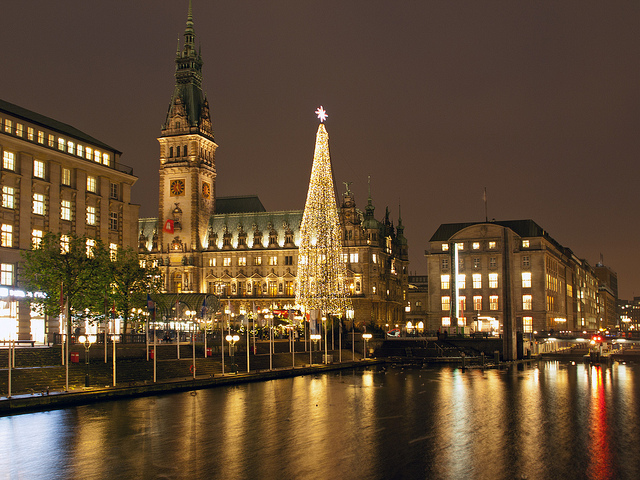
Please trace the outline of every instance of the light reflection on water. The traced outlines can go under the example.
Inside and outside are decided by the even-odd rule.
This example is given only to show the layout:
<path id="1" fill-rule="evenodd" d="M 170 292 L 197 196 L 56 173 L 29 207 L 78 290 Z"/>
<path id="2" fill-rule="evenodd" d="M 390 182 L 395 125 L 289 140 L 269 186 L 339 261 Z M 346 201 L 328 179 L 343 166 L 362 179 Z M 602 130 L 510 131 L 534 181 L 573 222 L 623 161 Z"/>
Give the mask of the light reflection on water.
<path id="1" fill-rule="evenodd" d="M 0 478 L 191 478 L 280 478 L 455 479 L 640 478 L 640 366 L 618 365 L 603 367 L 545 362 L 536 367 L 519 366 L 501 370 L 417 369 L 394 367 L 318 375 L 198 391 L 196 395 L 185 393 L 98 404 L 56 411 L 0 418 Z"/>

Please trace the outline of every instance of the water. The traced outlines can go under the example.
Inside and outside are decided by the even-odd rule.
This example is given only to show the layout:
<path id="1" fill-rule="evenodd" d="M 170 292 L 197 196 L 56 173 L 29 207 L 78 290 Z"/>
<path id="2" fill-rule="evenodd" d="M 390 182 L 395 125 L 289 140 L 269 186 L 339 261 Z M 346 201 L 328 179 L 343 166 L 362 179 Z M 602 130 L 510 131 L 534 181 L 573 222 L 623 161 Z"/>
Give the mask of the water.
<path id="1" fill-rule="evenodd" d="M 221 478 L 226 479 L 518 479 L 640 479 L 640 366 L 616 364 L 604 368 L 542 361 L 538 366 L 520 366 L 502 370 L 418 369 L 395 367 L 333 373 L 198 391 L 91 405 L 55 411 L 0 418 L 0 478 L 24 479 L 45 478 L 96 479 L 100 478 L 179 479 Z"/>

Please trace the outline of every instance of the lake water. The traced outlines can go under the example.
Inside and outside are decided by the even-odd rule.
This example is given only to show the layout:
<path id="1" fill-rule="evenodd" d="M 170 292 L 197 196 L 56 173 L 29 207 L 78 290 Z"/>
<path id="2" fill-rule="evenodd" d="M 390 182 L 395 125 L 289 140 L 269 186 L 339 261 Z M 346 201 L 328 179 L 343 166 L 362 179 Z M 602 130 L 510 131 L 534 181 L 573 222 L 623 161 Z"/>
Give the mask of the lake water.
<path id="1" fill-rule="evenodd" d="M 86 479 L 101 478 L 176 479 L 492 479 L 640 479 L 640 365 L 594 366 L 544 362 L 496 370 L 465 370 L 454 368 L 427 368 L 377 367 L 129 400 L 0 418 L 0 478 L 31 479 L 53 478 Z"/>

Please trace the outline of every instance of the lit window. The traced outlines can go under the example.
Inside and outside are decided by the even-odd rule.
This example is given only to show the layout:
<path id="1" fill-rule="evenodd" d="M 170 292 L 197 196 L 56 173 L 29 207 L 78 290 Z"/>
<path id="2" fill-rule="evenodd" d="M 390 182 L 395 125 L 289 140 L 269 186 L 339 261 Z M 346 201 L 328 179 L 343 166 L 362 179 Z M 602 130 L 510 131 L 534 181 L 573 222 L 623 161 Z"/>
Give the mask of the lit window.
<path id="1" fill-rule="evenodd" d="M 278 264 L 277 260 L 277 256 L 270 256 L 269 259 L 269 265 L 272 266 L 276 266 Z"/>
<path id="2" fill-rule="evenodd" d="M 343 253 L 342 252 L 341 257 L 343 263 L 347 263 L 348 261 L 348 255 L 347 253 Z"/>
<path id="3" fill-rule="evenodd" d="M 490 303 L 490 310 L 498 310 L 498 297 L 497 295 L 493 295 L 489 297 Z"/>
<path id="4" fill-rule="evenodd" d="M 2 207 L 7 208 L 13 209 L 15 205 L 15 192 L 13 187 L 3 186 L 2 189 Z"/>
<path id="5" fill-rule="evenodd" d="M 8 224 L 2 224 L 0 229 L 1 231 L 0 246 L 5 247 L 12 247 L 12 240 L 13 226 Z"/>
<path id="6" fill-rule="evenodd" d="M 362 293 L 361 280 L 358 278 L 356 278 L 355 283 L 355 290 L 356 294 L 360 294 Z"/>
<path id="7" fill-rule="evenodd" d="M 489 242 L 488 243 L 489 249 L 495 249 L 496 247 L 496 243 L 495 241 L 491 241 Z"/>
<path id="8" fill-rule="evenodd" d="M 522 240 L 522 247 L 525 248 L 529 248 L 530 245 L 529 240 Z"/>
<path id="9" fill-rule="evenodd" d="M 55 136 L 51 134 L 49 134 L 48 137 L 48 146 L 51 147 L 55 147 Z"/>
<path id="10" fill-rule="evenodd" d="M 33 196 L 33 213 L 36 214 L 40 215 L 44 215 L 45 213 L 44 195 L 42 194 L 34 193 Z"/>
<path id="11" fill-rule="evenodd" d="M 86 147 L 85 150 L 85 157 L 87 160 L 91 160 L 93 156 L 93 152 L 92 148 L 88 147 Z"/>
<path id="12" fill-rule="evenodd" d="M 478 289 L 482 288 L 481 274 L 474 274 L 472 275 L 473 287 L 474 289 Z"/>
<path id="13" fill-rule="evenodd" d="M 450 317 L 442 317 L 442 326 L 445 327 L 450 327 L 451 323 L 451 321 Z"/>
<path id="14" fill-rule="evenodd" d="M 209 266 L 216 266 L 217 262 L 216 263 L 216 259 L 215 257 L 210 259 L 209 260 Z"/>
<path id="15" fill-rule="evenodd" d="M 62 200 L 61 203 L 61 220 L 71 221 L 71 201 L 69 200 Z"/>
<path id="16" fill-rule="evenodd" d="M 5 132 L 10 133 L 12 132 L 12 121 L 8 119 L 6 119 L 5 122 Z"/>
<path id="17" fill-rule="evenodd" d="M 12 170 L 12 172 L 15 168 L 15 153 L 11 152 L 5 150 L 3 153 L 3 168 L 7 170 Z"/>
<path id="18" fill-rule="evenodd" d="M 67 144 L 67 152 L 71 154 L 74 154 L 75 152 L 75 146 L 74 142 L 68 141 Z"/>
<path id="19" fill-rule="evenodd" d="M 532 283 L 532 279 L 531 272 L 522 272 L 522 287 L 525 288 L 531 288 Z"/>
<path id="20" fill-rule="evenodd" d="M 32 231 L 32 244 L 34 248 L 38 248 L 41 244 L 43 236 L 43 231 L 41 230 L 35 229 L 33 230 Z"/>
<path id="21" fill-rule="evenodd" d="M 533 318 L 529 316 L 525 316 L 524 318 L 523 316 L 523 332 L 526 333 L 532 333 L 533 331 Z"/>
<path id="22" fill-rule="evenodd" d="M 466 296 L 460 296 L 458 297 L 459 305 L 459 310 L 460 312 L 464 312 L 466 309 Z"/>
<path id="23" fill-rule="evenodd" d="M 97 181 L 96 177 L 92 176 L 87 176 L 87 191 L 94 193 L 97 193 Z"/>
<path id="24" fill-rule="evenodd" d="M 103 164 L 107 166 L 110 166 L 110 155 L 106 153 L 105 152 L 102 156 L 103 160 Z"/>
<path id="25" fill-rule="evenodd" d="M 489 276 L 489 288 L 496 289 L 494 288 L 498 288 L 498 274 L 496 273 L 490 273 Z"/>
<path id="26" fill-rule="evenodd" d="M 37 178 L 44 179 L 45 177 L 45 165 L 43 161 L 38 160 L 34 160 L 34 167 L 33 176 Z"/>
<path id="27" fill-rule="evenodd" d="M 257 266 L 262 265 L 262 257 L 260 256 L 258 256 L 254 258 L 253 264 Z"/>
<path id="28" fill-rule="evenodd" d="M 450 309 L 450 297 L 448 296 L 442 296 L 441 299 L 441 309 L 444 311 L 449 311 Z"/>
<path id="29" fill-rule="evenodd" d="M 482 296 L 474 296 L 473 298 L 474 310 L 479 311 L 483 310 L 482 309 Z"/>
<path id="30" fill-rule="evenodd" d="M 20 137 L 24 136 L 23 135 L 24 130 L 24 126 L 22 124 L 18 123 L 16 125 L 16 135 Z"/>
<path id="31" fill-rule="evenodd" d="M 101 161 L 101 152 L 97 150 L 94 150 L 94 161 L 98 163 L 102 162 Z"/>
<path id="32" fill-rule="evenodd" d="M 480 247 L 480 243 L 478 242 L 473 242 L 472 247 L 474 250 L 478 250 Z"/>
<path id="33" fill-rule="evenodd" d="M 87 239 L 86 242 L 86 253 L 87 257 L 92 258 L 94 257 L 95 240 L 93 239 Z"/>
<path id="34" fill-rule="evenodd" d="M 223 260 L 223 266 L 231 266 L 231 258 L 229 257 L 225 257 Z"/>
<path id="35" fill-rule="evenodd" d="M 34 139 L 34 137 L 35 131 L 33 127 L 28 127 L 27 133 L 28 132 L 27 136 L 29 141 L 33 141 Z"/>
<path id="36" fill-rule="evenodd" d="M 65 140 L 62 138 L 58 138 L 58 150 L 63 151 L 65 150 Z"/>
<path id="37" fill-rule="evenodd" d="M 464 250 L 464 244 L 462 243 L 456 243 L 456 246 L 457 250 L 461 250 L 460 251 Z"/>
<path id="38" fill-rule="evenodd" d="M 117 258 L 118 249 L 118 245 L 114 243 L 110 243 L 109 248 L 110 257 L 111 261 L 115 261 Z"/>
<path id="39" fill-rule="evenodd" d="M 77 156 L 82 157 L 84 156 L 84 148 L 81 144 L 77 144 L 77 148 L 76 153 Z"/>
<path id="40" fill-rule="evenodd" d="M 377 263 L 377 255 L 376 253 L 372 253 L 372 261 L 374 264 Z"/>
<path id="41" fill-rule="evenodd" d="M 465 289 L 466 287 L 466 275 L 464 274 L 458 274 L 457 279 L 457 287 L 460 289 Z"/>
<path id="42" fill-rule="evenodd" d="M 96 207 L 94 206 L 87 206 L 86 209 L 86 220 L 87 224 L 92 225 L 96 225 Z"/>
<path id="43" fill-rule="evenodd" d="M 446 290 L 448 290 L 450 287 L 450 275 L 446 274 L 442 274 L 444 275 L 441 275 L 441 289 Z"/>
<path id="44" fill-rule="evenodd" d="M 69 253 L 70 245 L 70 237 L 67 235 L 61 235 L 60 239 L 61 249 L 61 253 L 65 254 Z"/>
<path id="45" fill-rule="evenodd" d="M 66 186 L 71 186 L 71 170 L 63 167 L 62 172 L 62 184 Z"/>
<path id="46" fill-rule="evenodd" d="M 117 200 L 119 197 L 119 185 L 115 183 L 111 183 L 110 186 L 110 198 L 115 199 Z"/>
<path id="47" fill-rule="evenodd" d="M 522 305 L 523 303 L 522 309 L 525 310 L 532 310 L 532 295 L 523 295 L 522 300 Z"/>
<path id="48" fill-rule="evenodd" d="M 109 215 L 109 226 L 110 230 L 118 230 L 118 213 L 116 212 L 110 212 Z"/>
<path id="49" fill-rule="evenodd" d="M 238 260 L 238 266 L 246 266 L 246 257 L 239 257 Z"/>
<path id="50" fill-rule="evenodd" d="M 2 263 L 0 267 L 0 284 L 6 286 L 13 286 L 14 268 L 14 264 L 8 264 Z"/>
<path id="51" fill-rule="evenodd" d="M 351 253 L 350 256 L 350 263 L 358 263 L 359 255 L 358 253 Z"/>
<path id="52" fill-rule="evenodd" d="M 43 144 L 44 142 L 44 132 L 40 131 L 38 131 L 37 141 L 39 144 Z"/>
<path id="53" fill-rule="evenodd" d="M 449 249 L 449 244 L 445 243 L 444 243 L 441 245 L 442 251 L 448 251 Z"/>

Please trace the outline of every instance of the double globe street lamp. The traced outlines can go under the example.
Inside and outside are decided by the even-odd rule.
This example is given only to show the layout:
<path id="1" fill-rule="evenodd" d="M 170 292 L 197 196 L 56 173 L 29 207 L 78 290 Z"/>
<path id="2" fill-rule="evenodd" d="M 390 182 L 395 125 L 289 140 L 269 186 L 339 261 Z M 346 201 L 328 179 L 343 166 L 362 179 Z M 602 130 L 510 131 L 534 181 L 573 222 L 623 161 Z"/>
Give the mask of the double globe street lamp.
<path id="1" fill-rule="evenodd" d="M 95 337 L 90 335 L 86 336 L 81 334 L 78 338 L 78 342 L 84 345 L 85 351 L 85 387 L 90 387 L 89 366 L 89 350 L 91 346 L 95 341 Z"/>
<path id="2" fill-rule="evenodd" d="M 236 342 L 238 342 L 240 338 L 238 334 L 232 335 L 229 334 L 225 337 L 227 341 L 230 345 L 231 346 L 232 358 L 232 366 L 233 364 L 232 370 L 233 368 L 237 374 L 237 366 L 235 363 L 235 346 Z"/>

